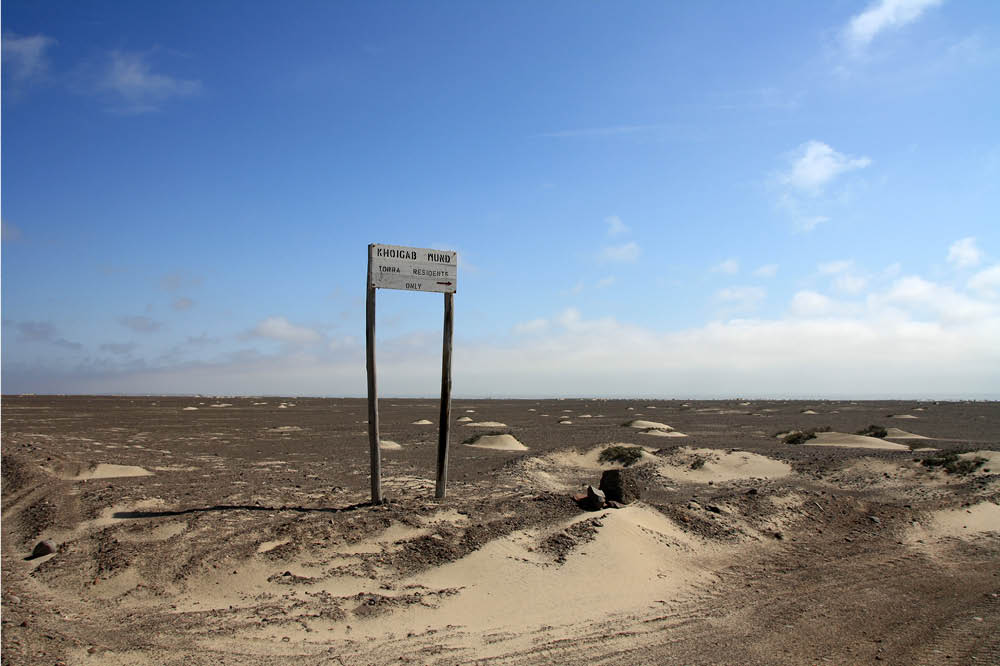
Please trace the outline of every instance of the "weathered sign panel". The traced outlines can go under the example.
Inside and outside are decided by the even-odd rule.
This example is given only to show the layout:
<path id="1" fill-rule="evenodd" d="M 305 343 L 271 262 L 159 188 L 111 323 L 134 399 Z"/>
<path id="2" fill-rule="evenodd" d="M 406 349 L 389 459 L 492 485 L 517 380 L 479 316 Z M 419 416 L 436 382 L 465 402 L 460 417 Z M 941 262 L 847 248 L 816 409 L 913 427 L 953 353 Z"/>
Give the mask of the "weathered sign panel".
<path id="1" fill-rule="evenodd" d="M 369 282 L 373 287 L 404 290 L 449 293 L 455 293 L 457 289 L 457 252 L 389 245 L 373 244 L 369 246 L 370 258 Z"/>

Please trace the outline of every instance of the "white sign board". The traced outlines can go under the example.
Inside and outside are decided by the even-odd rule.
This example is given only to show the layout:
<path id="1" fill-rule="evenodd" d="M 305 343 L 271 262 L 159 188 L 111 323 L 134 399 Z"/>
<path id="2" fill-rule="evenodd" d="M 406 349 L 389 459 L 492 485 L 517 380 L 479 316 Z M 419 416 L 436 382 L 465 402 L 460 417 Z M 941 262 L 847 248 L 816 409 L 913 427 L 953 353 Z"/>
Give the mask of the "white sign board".
<path id="1" fill-rule="evenodd" d="M 405 290 L 450 293 L 455 293 L 457 289 L 457 252 L 388 245 L 371 244 L 369 248 L 370 252 L 370 263 L 369 282 L 373 287 Z"/>

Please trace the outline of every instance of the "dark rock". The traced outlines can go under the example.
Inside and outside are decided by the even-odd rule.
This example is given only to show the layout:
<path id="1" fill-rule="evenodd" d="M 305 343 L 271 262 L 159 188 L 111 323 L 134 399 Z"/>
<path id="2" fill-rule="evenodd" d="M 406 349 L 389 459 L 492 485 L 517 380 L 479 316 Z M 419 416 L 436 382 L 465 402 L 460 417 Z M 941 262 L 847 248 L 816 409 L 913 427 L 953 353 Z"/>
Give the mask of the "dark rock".
<path id="1" fill-rule="evenodd" d="M 56 552 L 57 545 L 51 540 L 42 540 L 36 544 L 31 554 L 32 558 L 44 556 Z"/>
<path id="2" fill-rule="evenodd" d="M 869 516 L 870 521 L 875 524 L 879 524 L 882 522 L 881 521 L 878 517 L 874 516 Z"/>
<path id="3" fill-rule="evenodd" d="M 714 504 L 710 504 L 705 507 L 708 511 L 719 514 L 727 512 L 723 508 Z"/>
<path id="4" fill-rule="evenodd" d="M 635 471 L 628 469 L 614 469 L 603 472 L 599 486 L 608 500 L 619 502 L 623 504 L 628 504 L 640 498 L 641 494 Z"/>
<path id="5" fill-rule="evenodd" d="M 577 500 L 578 505 L 582 508 L 589 511 L 596 511 L 603 508 L 606 500 L 605 494 L 601 490 L 596 489 L 592 486 L 588 486 L 586 495 L 580 500 Z"/>
<path id="6" fill-rule="evenodd" d="M 614 509 L 620 509 L 625 508 L 625 505 L 617 501 L 610 500 L 606 502 L 606 507 Z"/>

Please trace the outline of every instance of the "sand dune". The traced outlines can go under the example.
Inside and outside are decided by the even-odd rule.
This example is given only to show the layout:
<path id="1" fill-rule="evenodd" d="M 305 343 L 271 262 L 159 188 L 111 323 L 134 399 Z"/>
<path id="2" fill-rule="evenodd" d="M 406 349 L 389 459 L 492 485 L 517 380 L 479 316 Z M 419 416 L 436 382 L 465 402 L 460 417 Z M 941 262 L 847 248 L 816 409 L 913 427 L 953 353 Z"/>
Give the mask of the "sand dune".
<path id="1" fill-rule="evenodd" d="M 661 476 L 677 481 L 684 481 L 700 483 L 717 483 L 754 478 L 765 479 L 781 478 L 792 474 L 792 467 L 784 462 L 751 452 L 682 447 L 657 461 L 658 471 Z"/>
<path id="2" fill-rule="evenodd" d="M 981 502 L 970 507 L 940 510 L 930 514 L 929 518 L 912 527 L 907 534 L 907 540 L 911 543 L 928 538 L 937 539 L 948 537 L 972 537 L 985 532 L 1000 533 L 1000 505 L 992 502 Z"/>
<path id="3" fill-rule="evenodd" d="M 894 427 L 886 428 L 887 436 L 885 437 L 893 439 L 930 439 L 930 438 L 905 431 Z"/>
<path id="4" fill-rule="evenodd" d="M 529 449 L 512 435 L 508 434 L 501 434 L 499 435 L 483 435 L 476 438 L 470 443 L 466 444 L 468 446 L 478 448 L 508 451 L 525 451 Z"/>
<path id="5" fill-rule="evenodd" d="M 645 430 L 639 434 L 644 435 L 662 437 L 683 438 L 689 435 L 673 430 L 654 429 Z"/>
<path id="6" fill-rule="evenodd" d="M 468 427 L 506 427 L 505 423 L 493 421 L 483 421 L 481 422 L 471 422 L 464 424 Z"/>
<path id="7" fill-rule="evenodd" d="M 401 450 L 403 447 L 398 443 L 392 440 L 380 439 L 379 444 L 381 450 Z"/>
<path id="8" fill-rule="evenodd" d="M 910 446 L 888 442 L 879 438 L 835 432 L 816 433 L 816 437 L 805 442 L 805 446 L 836 447 L 868 449 L 910 451 Z"/>
<path id="9" fill-rule="evenodd" d="M 473 421 L 473 419 L 467 416 L 464 416 L 457 419 L 456 422 L 464 423 Z"/>
<path id="10" fill-rule="evenodd" d="M 890 418 L 903 419 L 918 419 L 919 417 L 913 415 L 907 414 L 904 414 L 900 415 L 891 415 Z"/>
<path id="11" fill-rule="evenodd" d="M 425 419 L 421 419 L 412 422 L 413 425 L 433 425 L 432 421 Z"/>
<path id="12" fill-rule="evenodd" d="M 53 469 L 53 473 L 60 478 L 67 480 L 79 481 L 84 480 L 150 476 L 154 474 L 143 467 L 100 463 L 92 463 L 88 465 L 70 464 L 60 465 Z"/>
<path id="13" fill-rule="evenodd" d="M 652 421 L 637 419 L 636 420 L 632 420 L 626 423 L 626 426 L 634 428 L 648 430 L 648 429 L 673 430 L 672 426 L 663 423 Z"/>

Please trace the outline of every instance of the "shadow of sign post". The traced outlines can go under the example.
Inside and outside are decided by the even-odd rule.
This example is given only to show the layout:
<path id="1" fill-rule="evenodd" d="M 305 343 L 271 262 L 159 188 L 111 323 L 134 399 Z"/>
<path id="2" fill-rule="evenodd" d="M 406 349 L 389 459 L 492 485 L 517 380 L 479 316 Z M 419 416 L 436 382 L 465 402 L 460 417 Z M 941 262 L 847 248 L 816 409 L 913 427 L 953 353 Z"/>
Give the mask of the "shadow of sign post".
<path id="1" fill-rule="evenodd" d="M 457 252 L 389 245 L 369 244 L 366 292 L 366 332 L 368 407 L 368 424 L 371 465 L 371 491 L 373 505 L 382 503 L 379 421 L 376 373 L 375 330 L 376 289 L 383 288 L 444 293 L 444 317 L 440 414 L 435 497 L 440 499 L 446 496 L 451 399 L 451 366 L 453 339 L 453 302 L 457 287 Z"/>

